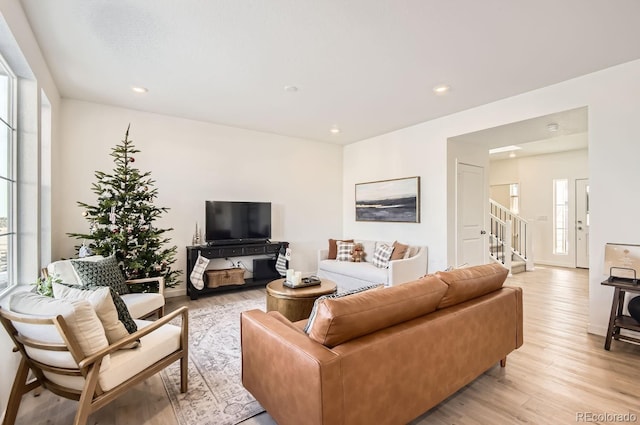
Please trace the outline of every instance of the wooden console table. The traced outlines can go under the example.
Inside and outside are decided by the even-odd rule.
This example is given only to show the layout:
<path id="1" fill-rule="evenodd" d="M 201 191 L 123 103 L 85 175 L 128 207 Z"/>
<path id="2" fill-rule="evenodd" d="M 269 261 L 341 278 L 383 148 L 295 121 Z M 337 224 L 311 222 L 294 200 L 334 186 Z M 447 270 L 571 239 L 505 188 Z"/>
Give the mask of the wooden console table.
<path id="1" fill-rule="evenodd" d="M 631 317 L 622 314 L 624 305 L 625 296 L 626 292 L 640 293 L 640 284 L 634 283 L 631 279 L 619 278 L 614 278 L 611 280 L 606 280 L 600 283 L 606 286 L 611 286 L 615 288 L 612 304 L 607 334 L 604 347 L 606 351 L 610 349 L 612 339 L 630 341 L 640 343 L 640 339 L 625 335 L 620 334 L 620 329 L 625 329 L 640 332 L 640 324 Z"/>

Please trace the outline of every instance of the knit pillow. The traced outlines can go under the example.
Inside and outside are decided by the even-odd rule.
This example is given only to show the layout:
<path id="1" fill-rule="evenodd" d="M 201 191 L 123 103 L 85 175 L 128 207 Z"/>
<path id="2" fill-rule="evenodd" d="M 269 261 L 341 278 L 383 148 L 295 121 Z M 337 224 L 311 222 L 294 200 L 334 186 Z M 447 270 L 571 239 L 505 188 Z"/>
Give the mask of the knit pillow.
<path id="1" fill-rule="evenodd" d="M 341 242 L 337 242 L 337 251 L 336 260 L 339 261 L 351 261 L 351 253 L 355 245 L 354 243 Z"/>
<path id="2" fill-rule="evenodd" d="M 374 265 L 379 268 L 387 268 L 392 254 L 395 247 L 384 244 L 378 244 L 374 253 L 373 262 Z"/>
<path id="3" fill-rule="evenodd" d="M 108 286 L 114 289 L 120 295 L 131 293 L 130 292 L 123 275 L 118 265 L 116 258 L 113 255 L 97 261 L 85 261 L 72 259 L 71 262 L 79 277 L 82 285 L 87 287 L 94 286 Z"/>

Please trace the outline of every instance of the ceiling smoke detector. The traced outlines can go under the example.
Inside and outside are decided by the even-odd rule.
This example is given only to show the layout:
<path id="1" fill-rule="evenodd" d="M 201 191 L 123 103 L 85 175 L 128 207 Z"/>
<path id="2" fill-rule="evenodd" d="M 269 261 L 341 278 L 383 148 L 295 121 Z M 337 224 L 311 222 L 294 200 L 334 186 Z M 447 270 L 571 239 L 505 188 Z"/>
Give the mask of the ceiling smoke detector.
<path id="1" fill-rule="evenodd" d="M 550 132 L 557 132 L 559 129 L 559 125 L 556 123 L 551 123 L 547 124 L 547 130 Z"/>

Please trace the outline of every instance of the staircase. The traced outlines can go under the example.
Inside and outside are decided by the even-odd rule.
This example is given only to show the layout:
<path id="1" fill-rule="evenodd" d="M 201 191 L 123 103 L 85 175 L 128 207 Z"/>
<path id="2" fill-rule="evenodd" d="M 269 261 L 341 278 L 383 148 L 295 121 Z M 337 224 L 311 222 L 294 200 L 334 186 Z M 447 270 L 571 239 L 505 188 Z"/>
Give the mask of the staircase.
<path id="1" fill-rule="evenodd" d="M 531 246 L 530 227 L 528 222 L 512 212 L 507 208 L 490 199 L 490 229 L 489 240 L 490 256 L 493 260 L 502 264 L 513 274 L 523 272 L 529 270 L 533 270 L 533 263 Z"/>

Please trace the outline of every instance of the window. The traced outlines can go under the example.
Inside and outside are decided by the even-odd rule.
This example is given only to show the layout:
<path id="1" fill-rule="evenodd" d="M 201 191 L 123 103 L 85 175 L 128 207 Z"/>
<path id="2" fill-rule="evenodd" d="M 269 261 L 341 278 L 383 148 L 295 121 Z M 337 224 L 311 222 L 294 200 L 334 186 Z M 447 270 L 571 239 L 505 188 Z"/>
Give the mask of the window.
<path id="1" fill-rule="evenodd" d="M 568 204 L 568 179 L 557 179 L 553 181 L 554 217 L 553 227 L 554 231 L 554 254 L 559 254 L 563 255 L 568 254 L 568 221 L 569 217 Z"/>
<path id="2" fill-rule="evenodd" d="M 519 184 L 517 183 L 513 183 L 509 185 L 510 199 L 510 208 L 511 212 L 517 215 L 519 214 Z"/>
<path id="3" fill-rule="evenodd" d="M 0 292 L 15 282 L 15 274 L 14 259 L 16 234 L 15 229 L 15 195 L 16 191 L 15 168 L 15 151 L 14 144 L 15 140 L 14 111 L 14 95 L 15 77 L 0 56 Z"/>

